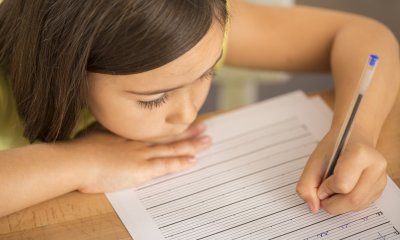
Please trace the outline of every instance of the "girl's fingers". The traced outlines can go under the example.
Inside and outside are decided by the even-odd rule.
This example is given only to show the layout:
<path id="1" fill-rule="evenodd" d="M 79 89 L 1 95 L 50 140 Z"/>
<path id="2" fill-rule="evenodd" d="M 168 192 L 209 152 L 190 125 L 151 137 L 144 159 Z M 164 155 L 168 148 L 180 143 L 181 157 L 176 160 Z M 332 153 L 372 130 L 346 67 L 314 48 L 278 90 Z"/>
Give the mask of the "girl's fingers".
<path id="1" fill-rule="evenodd" d="M 318 189 L 318 196 L 321 201 L 336 193 L 346 194 L 352 191 L 356 185 L 359 179 L 365 168 L 367 168 L 370 164 L 370 159 L 367 155 L 365 148 L 357 146 L 350 146 L 344 150 L 339 158 L 335 167 L 334 174 L 323 181 L 321 185 Z"/>
<path id="2" fill-rule="evenodd" d="M 346 194 L 337 194 L 330 197 L 322 201 L 321 205 L 326 212 L 333 214 L 339 214 L 359 209 L 369 204 L 376 199 L 376 198 L 383 189 L 386 183 L 386 175 L 376 171 L 373 166 L 372 166 L 364 170 L 358 182 L 354 188 L 350 193 Z"/>
<path id="3" fill-rule="evenodd" d="M 203 150 L 208 147 L 211 143 L 211 138 L 208 136 L 204 136 L 188 140 L 184 140 L 179 142 L 175 142 L 166 144 L 155 145 L 148 148 L 147 155 L 148 159 L 153 158 L 171 157 L 187 155 L 192 156 L 196 155 L 200 150 Z"/>
<path id="4" fill-rule="evenodd" d="M 200 135 L 200 134 L 204 133 L 206 129 L 206 125 L 204 123 L 198 122 L 200 123 L 195 123 L 182 133 L 177 136 L 174 140 L 177 141 L 193 138 Z"/>
<path id="5" fill-rule="evenodd" d="M 356 145 L 349 145 L 342 155 L 338 162 L 333 175 L 323 182 L 318 190 L 318 195 L 322 202 L 322 207 L 328 212 L 334 214 L 339 214 L 360 209 L 368 205 L 380 195 L 386 183 L 386 161 L 380 153 L 373 149 L 366 146 Z M 328 197 L 333 194 L 337 194 L 330 197 Z"/>
<path id="6" fill-rule="evenodd" d="M 196 161 L 194 157 L 190 156 L 182 156 L 178 157 L 158 158 L 156 158 L 152 159 L 145 162 L 143 166 L 143 172 L 148 176 L 149 180 L 153 178 L 159 177 L 167 174 L 174 173 L 185 170 L 189 168 L 194 165 Z"/>
<path id="7" fill-rule="evenodd" d="M 312 155 L 306 165 L 303 172 L 301 177 L 297 185 L 296 190 L 299 196 L 308 204 L 310 211 L 314 213 L 318 211 L 320 207 L 320 202 L 317 194 L 317 190 L 320 184 L 321 178 L 323 173 L 324 165 L 324 161 L 320 159 L 323 155 L 318 153 L 318 148 Z"/>
<path id="8" fill-rule="evenodd" d="M 357 206 L 359 207 L 353 210 L 355 211 L 359 211 L 364 209 L 368 207 L 381 196 L 385 188 L 387 181 L 387 174 L 385 173 L 386 174 L 382 174 L 382 176 L 377 182 L 375 186 L 371 186 L 377 191 L 371 191 L 371 195 L 367 198 L 370 199 L 364 203 L 364 205 Z"/>

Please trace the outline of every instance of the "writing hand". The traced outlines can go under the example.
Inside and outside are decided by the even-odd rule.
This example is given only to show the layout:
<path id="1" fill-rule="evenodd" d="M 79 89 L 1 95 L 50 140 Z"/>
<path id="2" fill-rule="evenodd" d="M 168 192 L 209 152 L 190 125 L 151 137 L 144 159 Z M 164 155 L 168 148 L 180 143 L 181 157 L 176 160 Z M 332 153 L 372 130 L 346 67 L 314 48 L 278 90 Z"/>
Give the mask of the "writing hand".
<path id="1" fill-rule="evenodd" d="M 320 207 L 332 214 L 339 214 L 351 211 L 357 211 L 366 208 L 381 195 L 386 184 L 387 177 L 386 170 L 387 163 L 384 157 L 372 146 L 366 141 L 360 138 L 352 138 L 349 142 L 339 158 L 336 166 L 333 175 L 321 183 L 321 180 L 326 168 L 326 163 L 331 153 L 335 138 L 334 134 L 328 133 L 318 146 L 311 156 L 306 166 L 297 186 L 297 191 L 300 197 L 307 202 L 311 211 L 316 212 Z"/>

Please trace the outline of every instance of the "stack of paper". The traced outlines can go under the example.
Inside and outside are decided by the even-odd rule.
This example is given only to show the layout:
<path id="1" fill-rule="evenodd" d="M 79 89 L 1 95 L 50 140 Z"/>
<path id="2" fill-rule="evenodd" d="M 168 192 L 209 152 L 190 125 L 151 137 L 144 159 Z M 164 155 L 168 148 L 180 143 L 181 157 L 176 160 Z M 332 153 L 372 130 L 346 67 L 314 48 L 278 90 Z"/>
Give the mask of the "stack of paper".
<path id="1" fill-rule="evenodd" d="M 296 195 L 295 188 L 304 166 L 311 153 L 330 126 L 332 114 L 328 107 L 318 98 L 310 100 L 302 92 L 294 92 L 223 115 L 207 121 L 208 133 L 213 139 L 213 146 L 199 155 L 197 165 L 189 171 L 175 175 L 170 175 L 156 180 L 142 187 L 109 194 L 107 196 L 130 233 L 135 240 L 184 239 L 312 239 L 400 239 L 400 191 L 390 179 L 381 199 L 363 211 L 334 216 L 322 211 L 314 215 L 310 213 L 305 202 Z"/>

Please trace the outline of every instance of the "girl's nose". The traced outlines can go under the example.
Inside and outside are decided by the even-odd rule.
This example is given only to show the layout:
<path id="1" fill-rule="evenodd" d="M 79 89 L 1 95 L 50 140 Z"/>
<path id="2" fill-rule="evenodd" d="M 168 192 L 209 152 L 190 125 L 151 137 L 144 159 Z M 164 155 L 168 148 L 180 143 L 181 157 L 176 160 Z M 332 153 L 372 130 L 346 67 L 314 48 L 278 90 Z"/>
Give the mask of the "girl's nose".
<path id="1" fill-rule="evenodd" d="M 188 125 L 192 123 L 195 119 L 197 116 L 197 108 L 194 104 L 189 93 L 186 93 L 180 98 L 175 106 L 171 110 L 171 112 L 167 118 L 166 121 L 173 124 Z"/>

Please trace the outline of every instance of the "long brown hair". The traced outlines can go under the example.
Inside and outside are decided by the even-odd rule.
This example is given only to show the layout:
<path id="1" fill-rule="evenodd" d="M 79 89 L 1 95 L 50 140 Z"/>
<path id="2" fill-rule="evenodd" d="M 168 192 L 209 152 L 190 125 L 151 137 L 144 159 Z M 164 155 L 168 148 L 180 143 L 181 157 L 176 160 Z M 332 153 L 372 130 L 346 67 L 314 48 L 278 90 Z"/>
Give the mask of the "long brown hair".
<path id="1" fill-rule="evenodd" d="M 87 71 L 109 74 L 133 74 L 155 69 L 179 57 L 197 44 L 206 33 L 215 19 L 224 27 L 227 17 L 226 0 L 4 0 L 0 7 L 0 63 L 9 76 L 18 113 L 24 125 L 24 135 L 31 141 L 39 140 L 48 142 L 68 139 L 85 104 L 85 99 L 87 88 Z"/>

